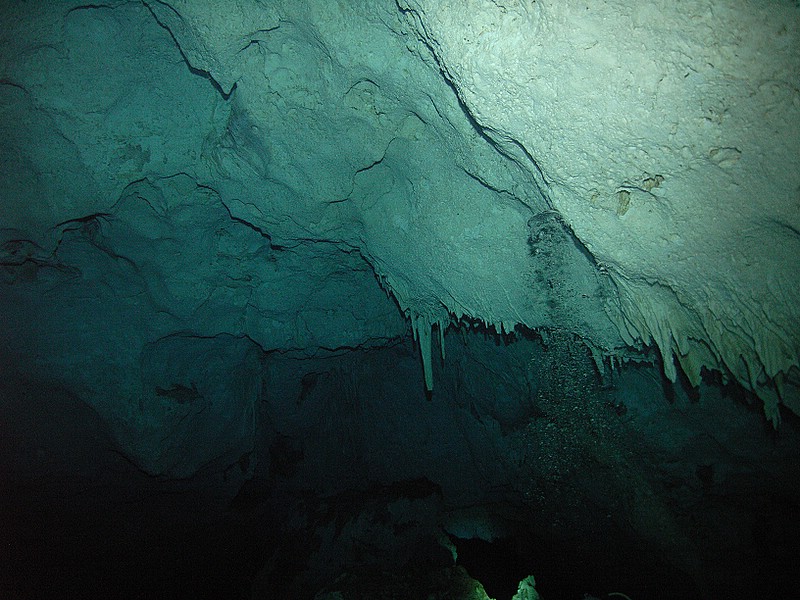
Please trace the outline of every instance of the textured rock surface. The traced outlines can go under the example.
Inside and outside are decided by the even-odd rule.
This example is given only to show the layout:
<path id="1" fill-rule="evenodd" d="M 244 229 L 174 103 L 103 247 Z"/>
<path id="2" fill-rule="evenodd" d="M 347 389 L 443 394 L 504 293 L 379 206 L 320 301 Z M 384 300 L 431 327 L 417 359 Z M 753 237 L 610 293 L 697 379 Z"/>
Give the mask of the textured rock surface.
<path id="1" fill-rule="evenodd" d="M 779 421 L 777 392 L 800 356 L 800 330 L 797 326 L 800 260 L 800 120 L 798 7 L 792 2 L 726 4 L 657 2 L 642 5 L 611 1 L 594 3 L 521 1 L 505 3 L 412 0 L 401 4 L 478 124 L 525 167 L 543 176 L 545 195 L 610 276 L 620 296 L 620 307 L 611 314 L 625 339 L 655 343 L 664 357 L 665 372 L 674 380 L 673 354 L 695 385 L 703 366 L 722 369 L 759 393 L 773 422 Z M 786 399 L 797 409 L 796 389 Z"/>
<path id="2" fill-rule="evenodd" d="M 336 570 L 392 566 L 392 556 L 412 557 L 443 533 L 488 544 L 507 538 L 526 562 L 504 576 L 512 595 L 520 578 L 556 571 L 577 598 L 595 581 L 625 583 L 632 597 L 674 597 L 748 589 L 768 598 L 788 577 L 796 555 L 797 423 L 779 402 L 798 413 L 800 226 L 800 48 L 797 3 L 650 2 L 428 1 L 112 2 L 19 2 L 0 5 L 0 454 L 0 473 L 17 493 L 0 498 L 20 540 L 60 538 L 46 556 L 71 555 L 76 532 L 94 531 L 98 564 L 147 565 L 165 579 L 133 581 L 143 596 L 170 590 L 170 554 L 177 549 L 183 574 L 211 573 L 215 565 L 244 578 L 234 588 L 293 597 L 323 587 Z M 36 545 L 13 563 L 20 582 L 36 581 Z M 227 542 L 183 552 L 186 532 Z M 780 430 L 765 425 L 753 389 Z M 146 551 L 165 528 L 163 555 Z M 84 518 L 99 506 L 107 512 L 94 524 Z"/>
<path id="3" fill-rule="evenodd" d="M 622 340 L 603 310 L 611 290 L 585 254 L 571 241 L 524 169 L 500 154 L 471 125 L 446 82 L 430 66 L 426 48 L 401 32 L 407 26 L 394 5 L 338 7 L 322 3 L 307 11 L 291 3 L 264 8 L 243 3 L 224 15 L 194 3 L 112 4 L 100 7 L 19 7 L 3 52 L 4 194 L 3 260 L 17 326 L 5 342 L 9 352 L 31 359 L 38 335 L 67 340 L 87 309 L 86 294 L 99 303 L 81 334 L 86 352 L 113 358 L 114 371 L 98 361 L 83 365 L 84 352 L 58 353 L 54 368 L 66 374 L 127 441 L 138 438 L 159 416 L 141 416 L 139 407 L 159 413 L 163 398 L 153 404 L 152 391 L 157 385 L 138 363 L 144 346 L 166 335 L 249 337 L 265 351 L 332 349 L 382 342 L 404 333 L 402 320 L 377 283 L 390 292 L 420 338 L 429 386 L 431 327 L 466 315 L 509 330 L 518 324 L 574 330 L 604 351 L 623 346 Z M 28 331 L 33 322 L 23 315 L 32 296 L 37 307 L 36 323 L 50 323 L 47 329 Z M 111 388 L 127 390 L 123 402 L 104 393 Z M 153 456 L 141 462 L 155 472 L 163 467 Z M 181 386 L 202 375 L 186 373 Z M 117 349 L 118 335 L 129 341 Z"/>

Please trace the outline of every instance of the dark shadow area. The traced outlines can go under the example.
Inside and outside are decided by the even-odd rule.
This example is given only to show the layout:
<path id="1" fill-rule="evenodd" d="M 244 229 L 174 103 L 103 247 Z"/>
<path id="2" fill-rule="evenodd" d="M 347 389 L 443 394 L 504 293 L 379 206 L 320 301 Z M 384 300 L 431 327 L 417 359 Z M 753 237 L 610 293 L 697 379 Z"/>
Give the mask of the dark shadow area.
<path id="1" fill-rule="evenodd" d="M 613 386 L 604 386 L 586 349 L 571 337 L 552 337 L 546 349 L 530 331 L 506 337 L 478 327 L 447 337 L 447 362 L 435 361 L 437 392 L 429 403 L 420 392 L 421 371 L 416 350 L 408 339 L 387 348 L 358 349 L 312 360 L 270 355 L 255 447 L 233 465 L 210 465 L 189 480 L 150 477 L 119 453 L 100 416 L 75 396 L 54 384 L 7 376 L 0 383 L 0 598 L 312 598 L 321 589 L 350 593 L 344 598 L 447 597 L 447 584 L 466 589 L 477 579 L 495 600 L 511 599 L 520 580 L 533 574 L 543 600 L 580 600 L 587 594 L 603 599 L 615 591 L 635 600 L 745 598 L 777 598 L 797 582 L 794 563 L 800 552 L 797 422 L 790 417 L 777 435 L 766 433 L 754 399 L 739 389 L 708 378 L 692 397 L 678 383 L 671 403 L 657 370 L 642 364 L 615 373 Z M 482 510 L 466 527 L 501 521 L 510 526 L 491 543 L 465 535 L 456 541 L 457 564 L 442 537 L 454 512 Z"/>
<path id="2" fill-rule="evenodd" d="M 60 388 L 5 378 L 0 385 L 0 482 L 0 597 L 12 599 L 97 598 L 248 598 L 251 578 L 258 567 L 266 545 L 270 545 L 269 530 L 260 530 L 255 523 L 222 509 L 223 505 L 203 480 L 168 481 L 146 475 L 116 451 L 97 414 L 80 401 Z"/>
<path id="3" fill-rule="evenodd" d="M 529 534 L 524 537 L 502 539 L 489 542 L 477 539 L 455 541 L 461 565 L 474 577 L 482 583 L 488 595 L 495 600 L 510 600 L 517 591 L 517 583 L 529 575 L 534 575 L 538 592 L 546 600 L 572 599 L 579 600 L 587 596 L 606 598 L 609 593 L 622 592 L 633 598 L 645 598 L 649 600 L 670 600 L 676 598 L 701 598 L 701 592 L 688 581 L 686 575 L 675 570 L 647 552 L 637 552 L 637 546 L 628 542 L 624 544 L 617 540 L 608 540 L 608 544 L 598 544 L 599 540 L 587 540 L 586 545 L 569 545 L 559 543 L 551 538 Z M 668 588 L 664 585 L 665 580 L 671 582 Z"/>

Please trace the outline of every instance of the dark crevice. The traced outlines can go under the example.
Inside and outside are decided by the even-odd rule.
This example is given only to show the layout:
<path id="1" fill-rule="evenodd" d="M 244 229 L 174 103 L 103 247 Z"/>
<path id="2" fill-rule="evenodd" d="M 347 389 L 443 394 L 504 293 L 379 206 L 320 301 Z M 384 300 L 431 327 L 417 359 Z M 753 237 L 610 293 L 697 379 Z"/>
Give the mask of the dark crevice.
<path id="1" fill-rule="evenodd" d="M 144 4 L 150 12 L 157 24 L 167 31 L 173 41 L 175 46 L 191 74 L 204 78 L 209 81 L 214 88 L 219 93 L 223 100 L 228 101 L 232 96 L 237 87 L 237 83 L 233 84 L 230 90 L 226 92 L 210 72 L 194 66 L 184 51 L 175 35 L 169 26 L 160 20 L 153 9 L 148 2 L 144 2 Z M 169 8 L 173 12 L 177 15 L 179 19 L 183 19 L 179 14 L 170 4 L 158 1 L 158 3 Z"/>
<path id="2" fill-rule="evenodd" d="M 404 8 L 395 0 L 396 5 L 401 14 L 412 16 L 416 25 L 421 29 L 421 33 L 418 37 L 419 41 L 427 48 L 436 65 L 443 80 L 452 92 L 464 116 L 474 131 L 493 148 L 504 157 L 516 163 L 520 162 L 518 158 L 513 156 L 506 150 L 489 134 L 487 129 L 478 122 L 464 101 L 455 83 L 441 59 L 432 42 L 433 38 L 427 30 L 422 19 L 414 9 Z M 541 168 L 531 155 L 520 142 L 511 138 L 506 138 L 506 142 L 510 143 L 517 148 L 534 168 L 536 176 L 534 183 L 540 196 L 551 208 L 549 199 L 545 191 L 548 185 Z"/>

